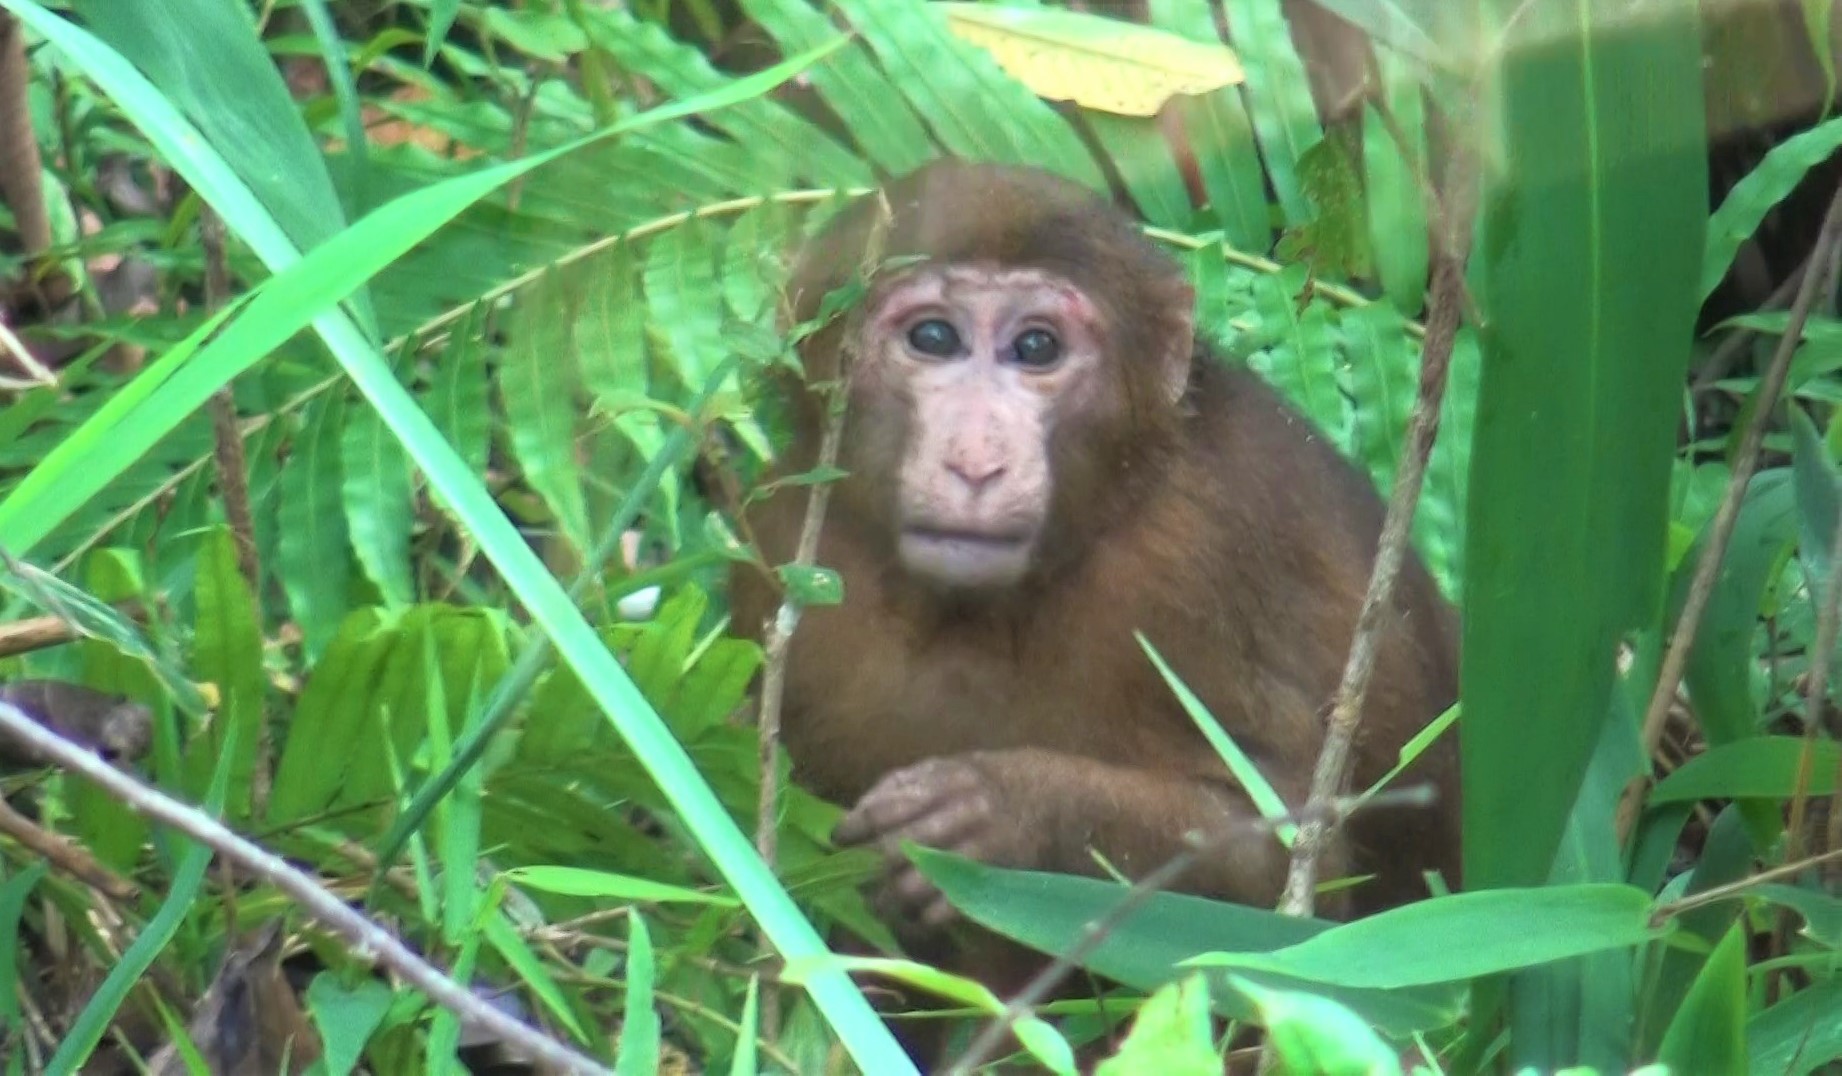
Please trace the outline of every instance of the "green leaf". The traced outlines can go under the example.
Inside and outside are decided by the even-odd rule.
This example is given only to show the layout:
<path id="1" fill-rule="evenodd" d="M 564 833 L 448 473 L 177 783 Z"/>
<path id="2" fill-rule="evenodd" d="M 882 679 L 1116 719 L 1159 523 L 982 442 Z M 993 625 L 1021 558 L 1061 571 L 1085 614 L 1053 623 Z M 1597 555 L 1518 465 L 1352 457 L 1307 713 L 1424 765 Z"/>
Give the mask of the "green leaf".
<path id="1" fill-rule="evenodd" d="M 1662 1042 L 1656 1059 L 1675 1072 L 1746 1072 L 1746 952 L 1747 928 L 1736 922 L 1702 968 Z"/>
<path id="2" fill-rule="evenodd" d="M 1775 1076 L 1804 1076 L 1842 1058 L 1842 1022 L 1834 1018 L 1842 1008 L 1842 979 L 1832 979 L 1808 987 L 1755 1015 L 1748 1021 L 1745 1031 L 1749 1057 L 1746 1072 Z"/>
<path id="3" fill-rule="evenodd" d="M 1842 493 L 1838 489 L 1837 467 L 1815 426 L 1802 408 L 1792 407 L 1790 413 L 1793 435 L 1793 470 L 1796 492 L 1800 554 L 1810 579 L 1820 588 L 1827 585 L 1831 575 L 1830 560 L 1839 513 L 1842 509 Z"/>
<path id="4" fill-rule="evenodd" d="M 1734 798 L 1788 799 L 1795 791 L 1799 759 L 1807 743 L 1802 737 L 1759 736 L 1710 747 L 1658 782 L 1647 800 L 1652 807 L 1673 802 Z M 1813 754 L 1813 768 L 1807 790 L 1812 796 L 1827 796 L 1835 791 L 1837 766 L 1842 760 L 1842 747 L 1830 740 L 1819 739 L 1808 742 Z"/>
<path id="5" fill-rule="evenodd" d="M 1225 947 L 1243 951 L 1267 951 L 1293 945 L 1333 928 L 1328 922 L 1283 916 L 1275 912 L 1176 893 L 1159 893 L 1109 934 L 1080 964 L 1104 977 L 1147 992 L 1187 975 L 1184 960 Z M 910 846 L 906 851 L 928 879 L 940 887 L 954 905 L 979 924 L 1046 953 L 1060 953 L 1083 935 L 1088 924 L 1108 914 L 1126 893 L 1126 886 L 1089 878 L 997 869 L 931 849 Z M 1339 1000 L 1388 1033 L 1398 1035 L 1450 1025 L 1460 1014 L 1461 994 L 1455 987 L 1439 986 L 1387 993 L 1314 984 L 1290 977 L 1257 972 L 1248 976 L 1271 987 L 1309 990 Z M 1214 992 L 1216 1011 L 1238 1020 L 1254 1016 L 1252 1005 L 1231 990 Z"/>
<path id="6" fill-rule="evenodd" d="M 1071 126 L 1047 104 L 1003 73 L 985 52 L 952 36 L 945 28 L 943 14 L 928 4 L 889 3 L 884 0 L 835 0 L 834 9 L 843 14 L 878 59 L 889 81 L 930 126 L 943 145 L 957 156 L 1044 167 L 1099 189 L 1106 187 L 1101 172 Z"/>
<path id="7" fill-rule="evenodd" d="M 356 1066 L 368 1041 L 379 1027 L 396 994 L 383 981 L 371 978 L 359 978 L 348 986 L 331 970 L 315 975 L 304 996 L 308 1014 L 319 1031 L 324 1047 L 321 1063 L 324 1076 L 347 1076 Z"/>
<path id="8" fill-rule="evenodd" d="M 1095 1068 L 1093 1076 L 1130 1076 L 1135 1073 L 1156 1072 L 1170 1076 L 1215 1076 L 1222 1072 L 1222 1062 L 1214 1047 L 1207 981 L 1202 975 L 1194 975 L 1159 988 L 1141 1006 L 1118 1052 Z"/>
<path id="9" fill-rule="evenodd" d="M 1700 297 L 1705 300 L 1724 278 L 1740 246 L 1752 236 L 1765 216 L 1800 184 L 1808 172 L 1831 157 L 1842 144 L 1842 117 L 1837 117 L 1792 136 L 1775 145 L 1746 176 L 1732 186 L 1721 205 L 1707 221 L 1704 253 L 1701 259 Z"/>
<path id="10" fill-rule="evenodd" d="M 1290 817 L 1291 811 L 1259 770 L 1255 763 L 1219 724 L 1199 697 L 1180 679 L 1141 632 L 1134 631 L 1134 636 L 1188 715 L 1223 762 L 1236 782 L 1247 794 L 1262 818 L 1269 822 L 1281 823 L 1274 830 L 1277 839 L 1286 849 L 1291 847 L 1296 835 L 1297 826 L 1284 820 Z"/>
<path id="11" fill-rule="evenodd" d="M 425 407 L 443 436 L 455 449 L 460 459 L 477 473 L 484 473 L 488 465 L 492 424 L 486 348 L 480 339 L 488 304 L 476 302 L 455 329 L 425 397 Z"/>
<path id="12" fill-rule="evenodd" d="M 652 1076 L 659 1070 L 660 1020 L 653 1004 L 656 972 L 652 944 L 644 919 L 636 910 L 628 916 L 629 932 L 626 971 L 626 994 L 615 1069 L 617 1076 Z"/>
<path id="13" fill-rule="evenodd" d="M 1359 1016 L 1336 1002 L 1304 992 L 1267 989 L 1245 978 L 1230 976 L 1230 985 L 1248 996 L 1258 1009 L 1259 1017 L 1283 1071 L 1318 1073 L 1328 1076 L 1362 1076 L 1399 1071 L 1399 1061 L 1394 1052 Z"/>
<path id="14" fill-rule="evenodd" d="M 835 570 L 815 566 L 783 565 L 776 570 L 778 576 L 787 589 L 789 597 L 799 606 L 817 606 L 836 605 L 844 600 L 844 582 Z"/>
<path id="15" fill-rule="evenodd" d="M 1173 103 L 1190 145 L 1211 213 L 1231 245 L 1244 251 L 1264 252 L 1271 244 L 1272 213 L 1266 196 L 1266 183 L 1252 126 L 1239 87 L 1230 86 L 1203 94 L 1184 96 Z M 1152 23 L 1196 41 L 1219 45 L 1220 39 L 1210 8 L 1187 0 L 1151 0 L 1149 7 Z"/>
<path id="16" fill-rule="evenodd" d="M 1467 980 L 1599 951 L 1642 945 L 1667 935 L 1670 928 L 1652 925 L 1652 899 L 1641 890 L 1618 884 L 1588 884 L 1528 889 L 1496 889 L 1431 898 L 1333 928 L 1290 947 L 1263 953 L 1211 953 L 1189 960 L 1190 965 L 1266 970 L 1314 982 L 1351 987 L 1384 989 Z M 1464 946 L 1450 944 L 1455 936 L 1472 939 Z"/>
<path id="17" fill-rule="evenodd" d="M 405 454 L 373 410 L 363 408 L 348 418 L 341 436 L 342 501 L 354 551 L 367 576 L 377 586 L 387 605 L 401 607 L 414 600 L 415 588 L 409 560 L 414 501 L 412 476 Z"/>
<path id="18" fill-rule="evenodd" d="M 1696 719 L 1710 743 L 1725 744 L 1754 735 L 1759 723 L 1758 705 L 1753 692 L 1755 660 L 1754 644 L 1763 597 L 1793 548 L 1797 523 L 1793 477 L 1782 469 L 1755 475 L 1748 487 L 1715 584 L 1709 598 L 1686 665 L 1684 681 L 1693 702 Z M 1710 533 L 1705 528 L 1675 572 L 1670 607 L 1672 614 L 1681 607 Z"/>
<path id="19" fill-rule="evenodd" d="M 827 62 L 810 70 L 805 76 L 832 112 L 839 117 L 863 151 L 886 173 L 898 176 L 917 169 L 935 155 L 933 144 L 923 126 L 860 42 L 853 39 Z M 741 8 L 789 53 L 808 50 L 833 39 L 836 29 L 826 16 L 804 0 L 741 0 Z"/>
<path id="20" fill-rule="evenodd" d="M 686 888 L 610 872 L 558 866 L 528 866 L 506 870 L 502 876 L 510 883 L 563 895 L 604 899 L 617 902 L 652 903 L 688 903 L 727 907 L 737 906 L 735 899 L 725 894 Z"/>
<path id="21" fill-rule="evenodd" d="M 341 433 L 344 427 L 346 406 L 342 393 L 334 389 L 308 406 L 303 428 L 294 441 L 287 466 L 282 469 L 278 481 L 278 575 L 294 619 L 300 627 L 309 661 L 322 655 L 347 610 L 350 563 L 348 555 L 348 530 L 342 491 Z"/>
<path id="22" fill-rule="evenodd" d="M 526 294 L 510 334 L 511 344 L 498 366 L 498 381 L 512 450 L 522 468 L 524 478 L 554 514 L 563 533 L 580 554 L 593 546 L 575 448 L 577 418 L 580 413 L 574 364 L 556 361 L 558 356 L 574 354 L 573 326 L 576 296 L 562 286 L 561 276 L 552 269 Z"/>
<path id="23" fill-rule="evenodd" d="M 1465 883 L 1471 888 L 1535 884 L 1546 878 L 1606 713 L 1617 641 L 1626 630 L 1653 623 L 1660 602 L 1669 487 L 1681 386 L 1697 313 L 1695 240 L 1706 210 L 1706 165 L 1699 26 L 1689 0 L 1525 7 L 1519 0 L 1492 0 L 1483 6 L 1487 34 L 1502 34 L 1477 116 L 1491 116 L 1501 162 L 1481 168 L 1489 179 L 1471 271 L 1486 327 L 1467 509 L 1462 671 Z"/>
<path id="24" fill-rule="evenodd" d="M 1407 145 L 1395 140 L 1376 105 L 1364 106 L 1362 144 L 1367 210 L 1368 237 L 1378 276 L 1388 299 L 1401 311 L 1413 314 L 1422 308 L 1427 287 L 1430 255 L 1423 178 L 1429 174 L 1424 100 L 1419 82 L 1401 59 L 1385 51 L 1376 52 L 1376 62 L 1381 73 L 1386 102 Z"/>
<path id="25" fill-rule="evenodd" d="M 196 561 L 195 597 L 197 604 L 194 651 L 200 675 L 219 686 L 218 712 L 205 735 L 193 743 L 190 753 L 198 791 L 203 791 L 215 767 L 229 764 L 227 804 L 232 819 L 248 818 L 251 807 L 251 791 L 264 717 L 263 641 L 252 594 L 239 568 L 235 539 L 226 528 L 218 527 L 204 534 Z"/>
<path id="26" fill-rule="evenodd" d="M 1280 0 L 1223 0 L 1234 47 L 1245 71 L 1244 93 L 1270 181 L 1287 225 L 1300 225 L 1311 219 L 1311 210 L 1298 175 L 1298 163 L 1306 151 L 1323 137 L 1304 67 L 1293 46 Z"/>

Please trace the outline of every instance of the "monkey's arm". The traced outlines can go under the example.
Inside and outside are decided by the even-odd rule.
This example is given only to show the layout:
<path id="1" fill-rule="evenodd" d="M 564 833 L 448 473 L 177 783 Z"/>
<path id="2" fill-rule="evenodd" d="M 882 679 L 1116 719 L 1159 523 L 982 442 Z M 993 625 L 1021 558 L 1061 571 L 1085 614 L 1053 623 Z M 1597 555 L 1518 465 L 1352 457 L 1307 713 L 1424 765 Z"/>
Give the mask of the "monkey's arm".
<path id="1" fill-rule="evenodd" d="M 1287 855 L 1245 798 L 1225 782 L 1198 776 L 1114 764 L 1045 749 L 1027 748 L 976 752 L 925 761 L 889 774 L 862 797 L 834 834 L 841 844 L 875 844 L 884 854 L 889 873 L 877 900 L 887 911 L 936 927 L 952 920 L 952 909 L 900 851 L 905 839 L 1001 866 L 1091 875 L 1101 874 L 1094 852 L 1130 877 L 1141 877 L 1182 852 L 1186 832 L 1198 833 L 1211 849 L 1177 884 L 1186 891 L 1247 904 L 1271 906 L 1282 889 Z M 1327 866 L 1333 873 L 1342 863 L 1335 853 Z"/>

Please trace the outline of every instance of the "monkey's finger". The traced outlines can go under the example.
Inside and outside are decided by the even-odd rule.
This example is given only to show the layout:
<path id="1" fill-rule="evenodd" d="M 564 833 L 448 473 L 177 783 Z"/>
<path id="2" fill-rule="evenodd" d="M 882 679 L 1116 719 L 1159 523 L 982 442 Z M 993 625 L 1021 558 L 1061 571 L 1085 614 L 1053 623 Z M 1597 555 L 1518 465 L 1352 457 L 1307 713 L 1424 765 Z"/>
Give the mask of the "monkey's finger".
<path id="1" fill-rule="evenodd" d="M 833 842 L 842 845 L 864 844 L 907 827 L 930 812 L 938 810 L 943 798 L 939 787 L 911 770 L 899 771 L 880 782 L 867 793 L 833 831 Z"/>

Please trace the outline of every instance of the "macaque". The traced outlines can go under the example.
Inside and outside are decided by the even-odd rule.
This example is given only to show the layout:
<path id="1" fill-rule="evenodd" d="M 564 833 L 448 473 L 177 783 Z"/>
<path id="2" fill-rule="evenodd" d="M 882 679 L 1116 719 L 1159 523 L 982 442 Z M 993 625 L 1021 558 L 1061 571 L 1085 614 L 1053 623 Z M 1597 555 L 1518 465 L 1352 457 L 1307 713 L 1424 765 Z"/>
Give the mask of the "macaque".
<path id="1" fill-rule="evenodd" d="M 1033 169 L 938 162 L 847 208 L 803 252 L 788 291 L 794 320 L 812 320 L 826 294 L 871 268 L 863 301 L 801 344 L 806 381 L 781 384 L 792 438 L 780 475 L 814 468 L 828 408 L 817 386 L 843 377 L 847 398 L 840 457 L 816 560 L 842 575 L 843 603 L 807 608 L 791 643 L 784 698 L 783 739 L 801 784 L 849 809 L 835 839 L 881 850 L 887 867 L 873 901 L 902 939 L 937 964 L 1013 990 L 1027 971 L 994 936 L 970 930 L 899 850 L 905 839 L 1000 866 L 1102 876 L 1101 862 L 1137 878 L 1178 855 L 1189 832 L 1212 843 L 1176 888 L 1217 899 L 1273 907 L 1281 892 L 1289 858 L 1133 637 L 1143 632 L 1293 809 L 1303 806 L 1377 546 L 1384 509 L 1371 483 L 1253 373 L 1222 361 L 1194 334 L 1193 293 L 1180 268 L 1115 208 L 1083 188 Z M 1365 788 L 1395 764 L 1399 747 L 1456 699 L 1456 620 L 1417 558 L 1401 572 L 1355 750 L 1354 787 Z M 1370 873 L 1332 913 L 1365 912 L 1425 896 L 1424 870 L 1458 881 L 1458 788 L 1454 744 L 1444 737 L 1400 781 L 1434 785 L 1434 807 L 1359 811 L 1321 863 L 1323 879 Z M 749 526 L 768 565 L 792 560 L 810 488 L 792 483 L 753 507 Z M 757 564 L 733 577 L 734 622 L 759 633 L 782 600 Z"/>

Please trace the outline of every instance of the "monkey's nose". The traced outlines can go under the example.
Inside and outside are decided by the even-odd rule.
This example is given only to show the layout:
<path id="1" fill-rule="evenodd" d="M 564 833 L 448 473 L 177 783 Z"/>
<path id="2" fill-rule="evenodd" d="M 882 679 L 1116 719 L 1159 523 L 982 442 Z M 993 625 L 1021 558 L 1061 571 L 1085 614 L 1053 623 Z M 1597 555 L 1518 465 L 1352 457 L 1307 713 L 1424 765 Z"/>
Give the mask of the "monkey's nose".
<path id="1" fill-rule="evenodd" d="M 969 487 L 972 493 L 979 494 L 1005 472 L 1003 462 L 995 460 L 952 460 L 947 463 L 947 469 Z"/>

